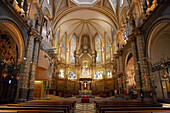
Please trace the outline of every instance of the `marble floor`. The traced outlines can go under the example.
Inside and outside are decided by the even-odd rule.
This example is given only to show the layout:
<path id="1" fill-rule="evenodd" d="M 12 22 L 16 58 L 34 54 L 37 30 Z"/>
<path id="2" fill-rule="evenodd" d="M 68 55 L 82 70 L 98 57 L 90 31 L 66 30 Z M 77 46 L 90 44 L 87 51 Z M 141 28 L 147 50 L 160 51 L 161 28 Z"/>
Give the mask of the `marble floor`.
<path id="1" fill-rule="evenodd" d="M 76 111 L 75 109 L 74 113 L 96 113 L 96 110 L 94 108 L 94 103 L 77 103 L 76 106 Z"/>

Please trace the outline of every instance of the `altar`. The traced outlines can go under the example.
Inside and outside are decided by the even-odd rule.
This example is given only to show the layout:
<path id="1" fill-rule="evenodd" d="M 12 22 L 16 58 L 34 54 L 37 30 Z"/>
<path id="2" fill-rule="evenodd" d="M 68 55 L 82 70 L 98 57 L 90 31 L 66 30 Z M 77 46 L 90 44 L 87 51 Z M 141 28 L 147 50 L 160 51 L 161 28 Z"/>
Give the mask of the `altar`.
<path id="1" fill-rule="evenodd" d="M 82 90 L 84 91 L 79 91 L 79 97 L 86 96 L 92 97 L 92 91 L 90 90 Z"/>

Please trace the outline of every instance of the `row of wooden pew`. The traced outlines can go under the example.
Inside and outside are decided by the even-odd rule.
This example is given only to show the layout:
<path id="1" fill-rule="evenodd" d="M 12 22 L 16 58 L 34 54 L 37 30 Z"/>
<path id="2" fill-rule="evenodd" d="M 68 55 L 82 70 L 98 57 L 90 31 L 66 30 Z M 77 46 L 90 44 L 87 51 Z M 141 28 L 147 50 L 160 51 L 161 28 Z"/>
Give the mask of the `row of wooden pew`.
<path id="1" fill-rule="evenodd" d="M 99 113 L 150 113 L 161 112 L 159 113 L 165 112 L 170 113 L 170 108 L 168 108 L 162 107 L 162 104 L 158 104 L 146 103 L 142 103 L 137 101 L 129 100 L 124 100 L 122 101 L 94 101 L 95 105 L 96 112 Z"/>
<path id="2" fill-rule="evenodd" d="M 34 101 L 31 101 L 23 103 L 13 104 L 9 104 L 6 106 L 0 106 L 0 113 L 70 113 L 74 112 L 76 105 L 75 106 L 76 102 L 77 101 L 73 101 L 57 100 L 38 100 Z"/>

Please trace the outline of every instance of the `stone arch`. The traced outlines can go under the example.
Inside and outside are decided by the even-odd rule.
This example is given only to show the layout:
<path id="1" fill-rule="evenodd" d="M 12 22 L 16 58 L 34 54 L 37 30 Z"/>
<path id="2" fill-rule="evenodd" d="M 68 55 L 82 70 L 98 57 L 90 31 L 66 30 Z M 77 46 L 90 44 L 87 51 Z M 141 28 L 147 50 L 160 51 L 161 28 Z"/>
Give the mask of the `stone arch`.
<path id="1" fill-rule="evenodd" d="M 169 51 L 170 47 L 169 42 L 170 44 L 170 37 L 169 39 L 170 31 L 170 18 L 168 17 L 160 17 L 159 19 L 155 21 L 150 30 L 150 31 L 147 36 L 146 49 L 146 56 L 148 56 L 150 60 L 148 60 L 150 63 L 155 64 L 156 62 L 157 66 L 159 66 L 163 63 L 159 63 L 163 60 L 162 59 L 166 60 L 164 61 L 165 63 L 167 62 L 167 58 L 170 58 L 170 53 Z M 161 82 L 162 77 L 160 77 L 164 75 L 165 74 L 169 74 L 167 73 L 169 69 L 168 67 L 161 66 L 160 70 L 155 70 L 151 73 L 153 73 L 155 86 L 157 87 L 156 90 L 158 99 L 159 98 L 166 98 L 168 97 L 167 93 L 167 87 L 164 87 L 166 90 L 163 90 L 161 84 L 164 86 L 166 86 L 167 85 L 163 82 Z M 154 64 L 153 67 L 155 67 Z M 163 93 L 158 93 L 161 92 Z"/>
<path id="2" fill-rule="evenodd" d="M 51 17 L 51 15 L 49 9 L 46 7 L 44 7 L 42 11 L 44 16 L 45 14 L 47 17 Z"/>
<path id="3" fill-rule="evenodd" d="M 121 26 L 123 24 L 122 20 L 124 20 L 122 18 L 126 19 L 124 18 L 128 15 L 126 14 L 128 10 L 127 11 L 128 7 L 127 6 L 125 7 L 123 7 L 122 11 L 121 9 L 120 18 L 120 22 L 119 20 Z M 126 21 L 125 19 L 124 21 Z"/>
<path id="4" fill-rule="evenodd" d="M 135 78 L 135 70 L 134 61 L 134 57 L 132 53 L 133 52 L 128 52 L 125 57 L 125 64 L 124 62 L 125 66 L 125 74 L 127 82 L 126 86 L 127 84 L 127 91 L 128 93 L 130 89 L 136 85 Z"/>
<path id="5" fill-rule="evenodd" d="M 152 40 L 157 37 L 153 37 L 157 34 L 155 33 L 160 33 L 160 31 L 164 29 L 165 26 L 169 27 L 166 25 L 170 24 L 170 16 L 163 16 L 165 17 L 161 17 L 159 18 L 155 21 L 150 29 L 150 30 L 147 36 L 146 47 L 146 57 L 147 55 L 150 59 L 151 55 L 150 54 L 150 49 L 152 48 L 150 48 Z"/>
<path id="6" fill-rule="evenodd" d="M 2 20 L 4 19 L 1 20 L 0 18 L 0 27 L 2 27 L 5 32 L 9 33 L 16 43 L 18 47 L 18 63 L 21 62 L 24 55 L 24 51 L 25 43 L 23 36 L 24 37 L 20 29 L 17 25 L 18 24 L 14 24 L 16 23 L 12 21 L 7 19 L 5 20 L 6 19 Z"/>

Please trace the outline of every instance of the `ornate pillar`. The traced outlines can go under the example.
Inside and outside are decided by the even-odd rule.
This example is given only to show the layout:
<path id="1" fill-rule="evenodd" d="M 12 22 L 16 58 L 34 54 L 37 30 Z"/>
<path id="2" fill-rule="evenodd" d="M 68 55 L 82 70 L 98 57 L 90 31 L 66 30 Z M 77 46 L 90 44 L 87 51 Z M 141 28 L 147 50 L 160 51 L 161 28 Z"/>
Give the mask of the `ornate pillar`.
<path id="1" fill-rule="evenodd" d="M 39 51 L 40 46 L 39 48 L 42 38 L 40 35 L 37 35 L 34 41 L 35 41 L 34 44 L 34 51 L 32 59 L 31 72 L 29 84 L 28 88 L 29 86 L 29 93 L 28 91 L 29 95 L 28 99 L 31 100 L 33 99 L 33 95 L 34 87 L 35 77 L 37 64 Z"/>
<path id="2" fill-rule="evenodd" d="M 134 60 L 134 64 L 135 78 L 136 86 L 137 90 L 141 89 L 141 85 L 143 85 L 141 83 L 139 71 L 138 60 L 137 52 L 136 43 L 136 38 L 132 35 L 130 35 L 129 38 L 130 44 L 131 42 L 131 47 Z"/>
<path id="3" fill-rule="evenodd" d="M 119 61 L 119 57 L 117 53 L 116 57 L 117 69 L 117 74 L 121 73 L 120 72 L 120 68 Z"/>
<path id="4" fill-rule="evenodd" d="M 142 89 L 149 90 L 150 88 L 150 78 L 149 76 L 147 62 L 145 60 L 145 54 L 143 53 L 145 53 L 144 49 L 145 51 L 145 46 L 143 34 L 142 36 L 140 29 L 135 29 L 134 32 L 134 34 L 136 38 L 137 46 L 138 54 L 139 62 L 138 62 L 140 67 L 138 68 L 140 68 L 141 76 L 142 85 Z"/>
<path id="5" fill-rule="evenodd" d="M 28 89 L 28 84 L 30 69 L 32 58 L 33 54 L 34 40 L 36 33 L 36 32 L 32 27 L 29 33 L 28 40 L 26 55 L 25 54 L 26 58 L 26 59 L 24 63 L 23 62 L 23 66 L 21 70 L 20 81 L 20 88 L 18 101 L 26 101 L 27 97 Z"/>
<path id="6" fill-rule="evenodd" d="M 81 91 L 85 90 L 83 88 L 84 86 L 82 85 L 84 85 L 82 81 L 81 84 Z"/>
<path id="7" fill-rule="evenodd" d="M 90 89 L 90 81 L 87 82 L 88 84 L 87 90 L 89 91 Z"/>

